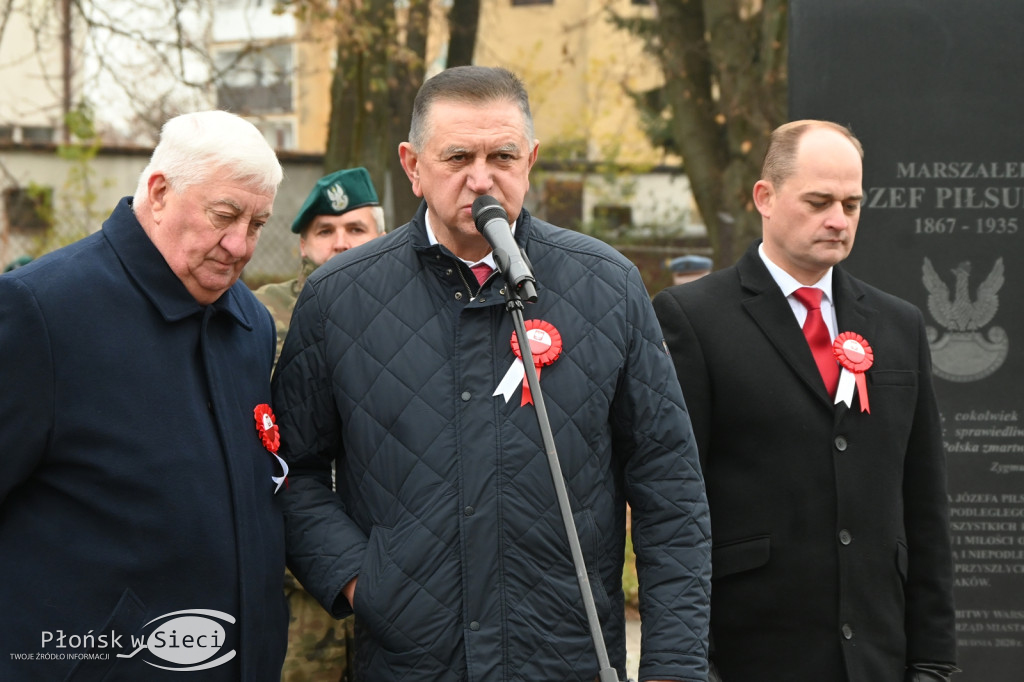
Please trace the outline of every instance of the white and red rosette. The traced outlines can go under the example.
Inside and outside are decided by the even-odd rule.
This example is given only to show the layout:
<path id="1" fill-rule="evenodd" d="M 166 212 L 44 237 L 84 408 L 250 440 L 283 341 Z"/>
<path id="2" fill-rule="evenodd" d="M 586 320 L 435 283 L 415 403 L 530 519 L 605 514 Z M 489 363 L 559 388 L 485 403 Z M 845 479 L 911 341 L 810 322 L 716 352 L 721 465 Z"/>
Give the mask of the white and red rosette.
<path id="1" fill-rule="evenodd" d="M 559 356 L 562 350 L 562 337 L 554 326 L 544 320 L 526 320 L 525 329 L 537 376 L 539 382 L 542 367 L 552 364 Z M 493 393 L 493 396 L 502 395 L 507 403 L 518 385 L 522 384 L 522 395 L 521 406 L 533 403 L 532 397 L 525 372 L 519 340 L 514 330 L 511 337 L 511 346 L 516 358 Z"/>
<path id="2" fill-rule="evenodd" d="M 282 471 L 281 476 L 271 476 L 272 480 L 276 485 L 274 492 L 278 492 L 282 484 L 286 483 L 288 468 L 287 464 L 276 454 L 280 444 L 279 430 L 272 410 L 268 404 L 259 404 L 254 409 L 254 416 L 256 423 L 256 428 L 263 445 L 277 461 Z"/>
<path id="3" fill-rule="evenodd" d="M 870 413 L 870 406 L 868 397 L 865 373 L 873 364 L 873 352 L 869 343 L 860 335 L 853 332 L 843 332 L 837 336 L 833 344 L 833 351 L 842 368 L 839 382 L 836 392 L 835 405 L 843 401 L 848 407 L 852 407 L 853 391 L 856 386 L 861 411 Z"/>

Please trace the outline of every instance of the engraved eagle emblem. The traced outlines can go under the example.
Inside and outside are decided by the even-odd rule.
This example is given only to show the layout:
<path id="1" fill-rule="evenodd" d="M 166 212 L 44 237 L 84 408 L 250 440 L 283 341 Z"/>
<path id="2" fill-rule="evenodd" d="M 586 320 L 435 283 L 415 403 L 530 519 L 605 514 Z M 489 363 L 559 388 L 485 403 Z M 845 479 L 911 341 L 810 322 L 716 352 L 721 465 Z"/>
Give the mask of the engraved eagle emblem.
<path id="1" fill-rule="evenodd" d="M 990 322 L 998 309 L 998 293 L 1004 282 L 1004 269 L 1002 257 L 997 259 L 991 271 L 977 289 L 976 295 L 972 301 L 969 288 L 971 269 L 970 261 L 960 262 L 952 271 L 955 278 L 952 296 L 946 283 L 938 274 L 929 259 L 925 256 L 923 266 L 923 282 L 929 293 L 927 303 L 929 312 L 939 324 L 952 331 L 976 331 Z"/>

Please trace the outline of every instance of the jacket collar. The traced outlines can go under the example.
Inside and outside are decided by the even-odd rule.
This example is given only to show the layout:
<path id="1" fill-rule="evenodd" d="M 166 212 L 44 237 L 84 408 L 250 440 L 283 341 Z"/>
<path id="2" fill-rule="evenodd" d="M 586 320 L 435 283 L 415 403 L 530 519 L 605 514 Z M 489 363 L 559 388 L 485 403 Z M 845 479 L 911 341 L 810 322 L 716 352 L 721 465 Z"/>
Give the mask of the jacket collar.
<path id="1" fill-rule="evenodd" d="M 742 304 L 776 350 L 816 395 L 831 406 L 832 401 L 826 392 L 810 350 L 785 297 L 757 253 L 758 239 L 737 262 L 736 267 L 740 282 L 745 293 Z M 852 331 L 859 333 L 870 343 L 877 326 L 878 314 L 864 303 L 864 292 L 860 284 L 839 266 L 834 266 L 832 284 L 838 324 L 837 332 Z"/>
<path id="2" fill-rule="evenodd" d="M 856 332 L 870 342 L 876 335 L 880 318 L 876 309 L 868 305 L 865 300 L 865 293 L 860 282 L 850 275 L 844 269 L 834 268 L 833 283 L 834 295 L 838 303 L 836 309 L 838 326 L 837 333 L 848 331 Z"/>
<path id="3" fill-rule="evenodd" d="M 475 280 L 469 266 L 446 247 L 438 243 L 431 244 L 426 230 L 426 215 L 427 205 L 422 202 L 413 220 L 402 228 L 410 230 L 409 240 L 414 250 L 428 267 L 432 269 L 442 262 L 453 263 L 462 272 L 461 280 L 467 288 L 473 307 L 484 305 L 493 305 L 500 301 L 501 296 L 485 294 L 493 284 L 498 283 L 499 289 L 504 279 L 494 273 L 478 291 L 474 286 Z M 532 230 L 532 218 L 524 207 L 520 212 L 514 233 L 514 238 L 519 247 L 525 250 Z M 434 271 L 439 274 L 447 268 L 448 264 Z M 539 294 L 543 288 L 538 282 L 537 288 Z"/>
<path id="4" fill-rule="evenodd" d="M 146 234 L 133 212 L 131 197 L 124 197 L 118 203 L 110 217 L 103 224 L 102 232 L 128 274 L 138 287 L 167 321 L 174 322 L 204 311 L 204 307 L 197 302 L 170 268 L 162 255 Z M 212 305 L 215 310 L 226 313 L 245 329 L 253 329 L 253 322 L 241 305 L 239 290 L 244 284 L 237 282 Z"/>
<path id="5" fill-rule="evenodd" d="M 460 260 L 450 250 L 439 244 L 430 244 L 426 229 L 426 219 L 427 203 L 423 201 L 409 225 L 411 232 L 411 242 L 415 251 L 429 253 L 439 253 Z M 520 212 L 514 233 L 515 241 L 521 248 L 525 248 L 532 228 L 532 218 L 524 206 Z"/>

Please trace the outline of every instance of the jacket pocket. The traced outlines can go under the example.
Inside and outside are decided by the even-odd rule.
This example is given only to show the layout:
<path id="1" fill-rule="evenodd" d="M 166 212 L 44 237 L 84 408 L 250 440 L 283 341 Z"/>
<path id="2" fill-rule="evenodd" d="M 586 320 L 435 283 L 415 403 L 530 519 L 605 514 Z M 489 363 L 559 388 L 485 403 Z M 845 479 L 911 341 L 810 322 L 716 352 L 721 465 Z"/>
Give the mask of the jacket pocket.
<path id="1" fill-rule="evenodd" d="M 908 576 L 909 563 L 908 552 L 908 548 L 905 542 L 901 540 L 897 540 L 896 564 L 897 570 L 902 583 L 906 583 Z"/>
<path id="2" fill-rule="evenodd" d="M 712 554 L 712 578 L 716 579 L 762 567 L 768 563 L 770 556 L 770 536 L 766 535 L 731 541 L 721 544 L 713 543 Z"/>
<path id="3" fill-rule="evenodd" d="M 873 371 L 869 370 L 866 375 L 870 385 L 881 386 L 898 386 L 915 387 L 917 384 L 917 373 L 909 370 L 885 370 Z"/>
<path id="4" fill-rule="evenodd" d="M 574 514 L 574 521 L 579 538 L 588 578 L 593 596 L 598 617 L 601 622 L 605 622 L 611 613 L 611 601 L 601 578 L 600 561 L 601 556 L 600 549 L 603 545 L 601 535 L 589 509 Z"/>
<path id="5" fill-rule="evenodd" d="M 123 660 L 128 666 L 128 659 L 120 659 L 116 656 L 121 653 L 128 655 L 132 653 L 130 636 L 138 632 L 145 624 L 146 607 L 130 588 L 126 588 L 114 609 L 101 629 L 96 634 L 96 641 L 110 644 L 115 641 L 123 645 L 119 647 L 110 646 L 90 649 L 88 653 L 105 654 L 107 659 L 80 659 L 65 678 L 66 682 L 99 682 L 107 678 L 116 665 Z"/>
<path id="6" fill-rule="evenodd" d="M 372 526 L 353 598 L 353 611 L 379 646 L 397 652 L 407 651 L 412 643 L 407 641 L 403 644 L 404 639 L 396 629 L 394 621 L 387 610 L 398 600 L 395 590 L 400 588 L 396 585 L 396 576 L 401 580 L 401 572 L 391 558 L 390 549 L 392 529 L 380 526 Z"/>

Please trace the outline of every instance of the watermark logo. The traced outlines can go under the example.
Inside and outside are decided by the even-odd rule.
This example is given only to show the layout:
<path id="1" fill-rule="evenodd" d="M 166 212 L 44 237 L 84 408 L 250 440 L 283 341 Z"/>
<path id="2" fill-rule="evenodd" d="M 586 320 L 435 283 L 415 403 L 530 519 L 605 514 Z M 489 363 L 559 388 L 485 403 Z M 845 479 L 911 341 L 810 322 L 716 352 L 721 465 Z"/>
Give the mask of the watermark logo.
<path id="1" fill-rule="evenodd" d="M 129 654 L 117 654 L 117 658 L 131 658 L 145 650 L 142 660 L 149 665 L 166 670 L 183 671 L 204 670 L 219 666 L 233 659 L 237 653 L 233 650 L 221 653 L 226 641 L 226 630 L 220 621 L 234 625 L 235 617 L 220 611 L 204 609 L 192 609 L 167 613 L 146 623 L 143 630 L 155 624 L 149 635 L 131 636 L 133 651 Z M 154 657 L 160 662 L 154 662 L 150 657 Z"/>

